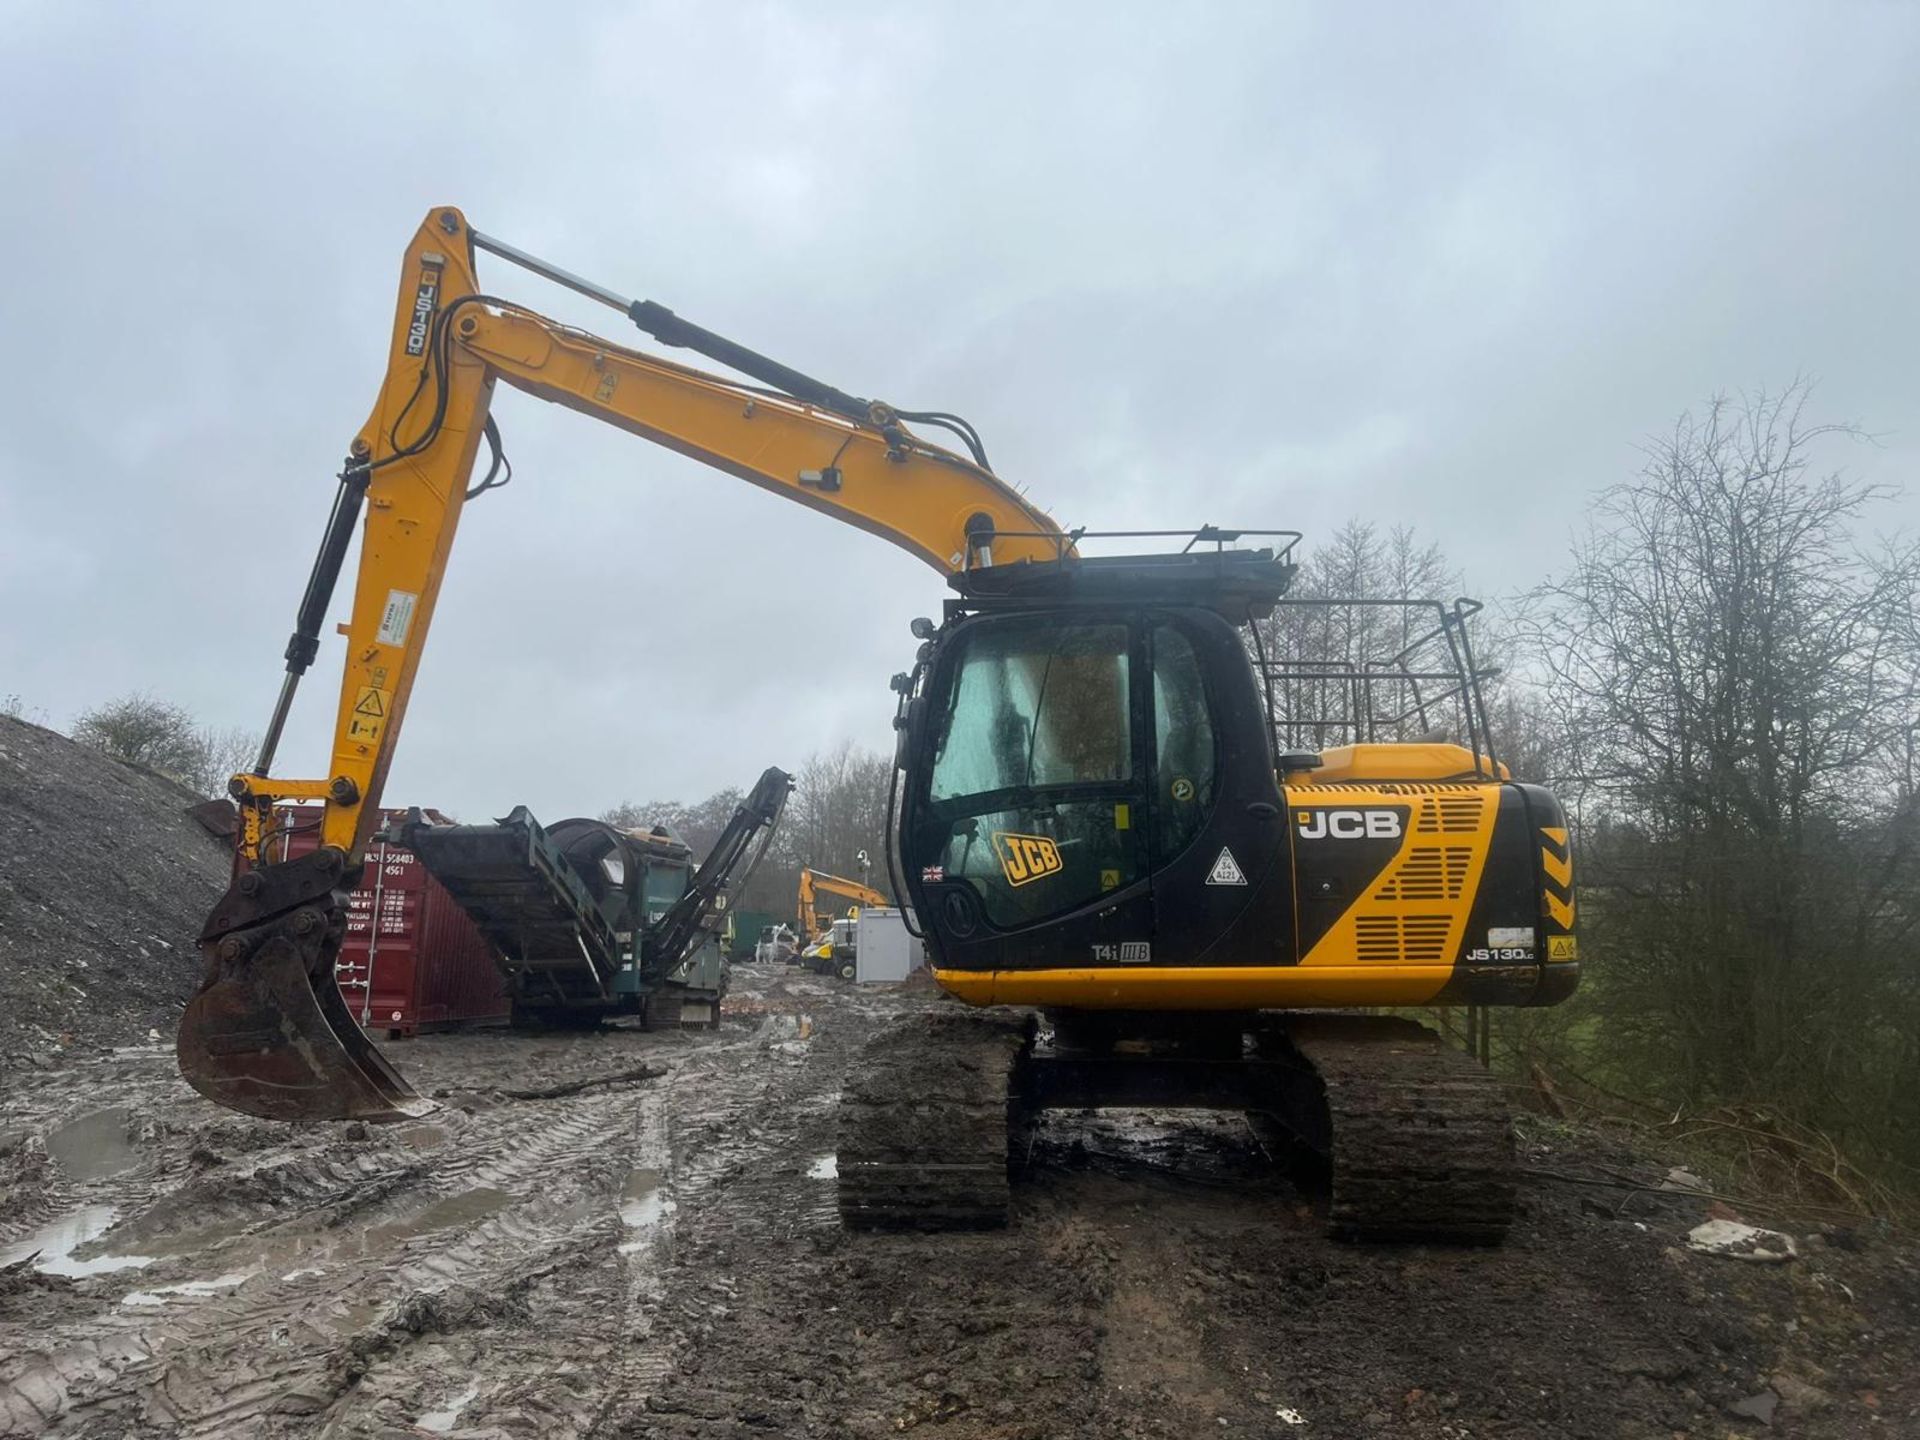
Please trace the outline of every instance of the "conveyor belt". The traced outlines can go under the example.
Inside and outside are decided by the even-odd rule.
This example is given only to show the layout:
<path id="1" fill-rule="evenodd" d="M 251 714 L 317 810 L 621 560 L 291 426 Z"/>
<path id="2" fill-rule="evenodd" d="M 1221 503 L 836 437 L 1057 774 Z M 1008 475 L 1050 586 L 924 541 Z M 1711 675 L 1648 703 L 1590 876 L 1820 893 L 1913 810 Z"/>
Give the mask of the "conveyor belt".
<path id="1" fill-rule="evenodd" d="M 522 806 L 504 820 L 487 826 L 409 825 L 401 838 L 497 948 L 511 971 L 545 971 L 556 988 L 575 997 L 609 996 L 612 977 L 620 964 L 618 941 L 580 876 Z"/>

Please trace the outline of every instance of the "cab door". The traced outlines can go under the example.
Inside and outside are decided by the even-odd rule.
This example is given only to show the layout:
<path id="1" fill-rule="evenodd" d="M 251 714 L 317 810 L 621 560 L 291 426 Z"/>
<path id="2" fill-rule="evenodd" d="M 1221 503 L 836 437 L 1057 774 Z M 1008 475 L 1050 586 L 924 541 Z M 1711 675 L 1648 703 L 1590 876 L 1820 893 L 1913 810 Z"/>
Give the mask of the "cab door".
<path id="1" fill-rule="evenodd" d="M 1149 871 L 1152 842 L 1145 832 L 1151 760 L 1145 737 L 1142 631 L 1127 614 L 1044 612 L 968 617 L 945 636 L 926 683 L 924 733 L 914 737 L 901 841 L 907 881 L 945 966 L 966 969 L 1040 968 L 1135 963 L 1150 953 L 1154 921 Z"/>
<path id="2" fill-rule="evenodd" d="M 1155 914 L 1155 961 L 1204 966 L 1293 964 L 1297 959 L 1293 922 L 1294 888 L 1286 812 L 1276 776 L 1269 726 L 1239 630 L 1211 610 L 1152 611 L 1142 618 L 1147 673 L 1148 753 L 1151 781 L 1147 834 Z"/>

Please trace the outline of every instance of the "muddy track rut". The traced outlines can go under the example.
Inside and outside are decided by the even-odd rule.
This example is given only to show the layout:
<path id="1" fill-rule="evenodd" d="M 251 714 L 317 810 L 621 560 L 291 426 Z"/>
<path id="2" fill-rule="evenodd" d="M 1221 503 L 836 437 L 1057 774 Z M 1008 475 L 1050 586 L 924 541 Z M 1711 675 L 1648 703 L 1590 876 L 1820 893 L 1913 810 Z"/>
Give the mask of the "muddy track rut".
<path id="1" fill-rule="evenodd" d="M 225 1115 L 187 1092 L 160 1047 L 120 1051 L 11 1077 L 0 1099 L 0 1435 L 136 1437 L 878 1437 L 931 1426 L 951 1440 L 1220 1434 L 1637 1437 L 1761 1433 L 1736 1407 L 1777 1383 L 1787 1391 L 1768 1434 L 1920 1434 L 1920 1268 L 1902 1243 L 1863 1233 L 1822 1240 L 1791 1267 L 1761 1267 L 1689 1256 L 1678 1247 L 1699 1203 L 1554 1185 L 1549 1175 L 1645 1164 L 1573 1133 L 1532 1136 L 1526 1155 L 1538 1175 L 1510 1244 L 1498 1250 L 1337 1246 L 1321 1236 L 1321 1216 L 1238 1116 L 1054 1115 L 1022 1143 L 1008 1231 L 943 1237 L 842 1234 L 833 1195 L 835 1106 L 846 1061 L 883 1020 L 931 1000 L 746 968 L 719 1032 L 438 1036 L 393 1047 L 394 1058 L 440 1109 L 407 1126 L 297 1128 Z M 600 1079 L 561 1098 L 514 1100 L 505 1091 Z"/>
<path id="2" fill-rule="evenodd" d="M 42 1123 L 55 1151 L 99 1130 L 113 1154 L 89 1167 L 23 1154 L 0 1229 L 0 1257 L 38 1248 L 47 1273 L 0 1301 L 0 1434 L 372 1435 L 419 1425 L 448 1434 L 472 1411 L 502 1433 L 591 1434 L 624 1399 L 648 1393 L 664 1364 L 649 1340 L 681 1193 L 694 1197 L 726 1147 L 698 1156 L 708 1124 L 730 1131 L 738 1114 L 768 1105 L 781 1025 L 766 1021 L 707 1035 L 621 1032 L 543 1040 L 496 1034 L 432 1037 L 402 1048 L 412 1079 L 442 1098 L 429 1119 L 397 1127 L 289 1127 L 221 1115 L 182 1091 L 163 1052 L 129 1052 L 90 1065 L 66 1088 L 47 1082 L 7 1095 L 0 1126 Z M 501 1099 L 500 1089 L 634 1070 L 640 1055 L 659 1073 L 551 1100 Z"/>

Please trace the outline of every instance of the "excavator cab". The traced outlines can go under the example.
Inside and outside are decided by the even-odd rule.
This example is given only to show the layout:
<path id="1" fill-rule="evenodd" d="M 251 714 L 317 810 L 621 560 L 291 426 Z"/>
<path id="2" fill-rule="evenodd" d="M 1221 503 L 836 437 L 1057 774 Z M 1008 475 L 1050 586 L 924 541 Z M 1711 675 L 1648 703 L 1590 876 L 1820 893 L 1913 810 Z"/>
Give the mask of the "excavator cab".
<path id="1" fill-rule="evenodd" d="M 1293 908 L 1285 815 L 1261 699 L 1241 627 L 1270 613 L 1295 573 L 1285 547 L 1231 550 L 1218 546 L 1169 555 L 1071 558 L 961 574 L 943 626 L 932 631 L 900 718 L 904 786 L 899 837 L 907 882 L 945 970 L 984 974 L 1032 968 L 1285 963 L 1290 958 Z"/>
<path id="2" fill-rule="evenodd" d="M 1467 627 L 1473 601 L 1292 598 L 1292 534 L 1252 548 L 1226 548 L 1257 533 L 1205 527 L 1175 553 L 1121 556 L 1070 555 L 958 572 L 941 623 L 915 622 L 922 645 L 914 673 L 898 677 L 899 858 L 943 988 L 971 1003 L 1034 1005 L 1054 1011 L 1254 1012 L 1285 1008 L 1556 1003 L 1578 982 L 1566 817 L 1548 790 L 1515 781 L 1495 760 Z"/>

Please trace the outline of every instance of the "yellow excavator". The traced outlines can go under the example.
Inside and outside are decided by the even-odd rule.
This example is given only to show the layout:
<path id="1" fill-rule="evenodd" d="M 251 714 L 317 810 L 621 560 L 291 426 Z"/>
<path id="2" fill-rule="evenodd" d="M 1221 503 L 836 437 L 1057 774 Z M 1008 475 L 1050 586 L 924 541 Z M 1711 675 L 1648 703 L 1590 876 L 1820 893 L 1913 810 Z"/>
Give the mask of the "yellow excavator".
<path id="1" fill-rule="evenodd" d="M 398 1118 L 427 1108 L 354 1025 L 331 978 L 347 912 L 463 510 L 511 476 L 489 408 L 497 382 L 557 402 L 894 542 L 948 577 L 941 619 L 914 619 L 915 664 L 896 678 L 898 748 L 888 858 L 953 1004 L 905 1017 L 864 1049 L 842 1092 L 840 1210 L 848 1226 L 968 1227 L 1006 1222 L 1011 1127 L 1038 1106 L 1139 1105 L 1243 1108 L 1280 1124 L 1326 1167 L 1330 1227 L 1341 1235 L 1495 1241 L 1505 1232 L 1515 1195 L 1510 1127 L 1497 1085 L 1423 1026 L 1354 1007 L 1555 1004 L 1578 976 L 1567 825 L 1554 797 L 1497 764 L 1467 632 L 1470 602 L 1408 602 L 1381 654 L 1306 655 L 1292 598 L 1294 532 L 1200 529 L 1101 536 L 1063 529 L 991 470 L 977 432 L 959 416 L 859 398 L 474 230 L 455 208 L 431 211 L 407 248 L 382 390 L 349 452 L 285 659 L 286 673 L 255 765 L 233 779 L 244 865 L 200 936 L 208 972 L 178 1031 L 182 1073 L 213 1101 L 277 1119 Z M 330 763 L 319 779 L 279 779 L 275 753 L 300 676 L 309 668 L 356 526 L 363 535 Z M 734 373 L 714 375 L 558 323 L 479 286 L 482 252 L 618 310 L 660 345 L 690 349 Z M 304 858 L 276 862 L 268 843 L 275 805 L 318 803 L 320 846 Z M 965 455 L 923 438 L 933 428 L 955 435 Z"/>
<path id="2" fill-rule="evenodd" d="M 796 960 L 812 970 L 850 980 L 855 977 L 851 923 L 858 909 L 849 909 L 847 918 L 837 919 L 818 910 L 818 898 L 823 892 L 852 901 L 855 906 L 886 907 L 887 897 L 865 884 L 802 865 L 800 873 L 797 899 L 798 921 L 803 942 Z M 865 850 L 859 854 L 863 868 L 866 862 Z"/>

